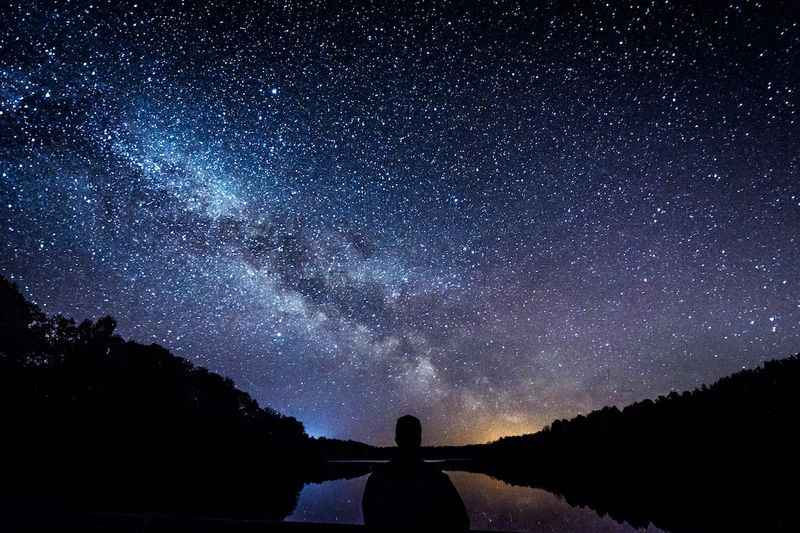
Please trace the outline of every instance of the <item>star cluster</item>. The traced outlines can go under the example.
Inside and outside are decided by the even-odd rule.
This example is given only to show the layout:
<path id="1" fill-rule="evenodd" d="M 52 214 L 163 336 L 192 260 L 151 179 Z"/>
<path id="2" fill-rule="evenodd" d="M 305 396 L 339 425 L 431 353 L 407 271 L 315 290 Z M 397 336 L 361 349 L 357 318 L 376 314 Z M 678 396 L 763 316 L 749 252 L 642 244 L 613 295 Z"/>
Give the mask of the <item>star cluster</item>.
<path id="1" fill-rule="evenodd" d="M 0 10 L 0 270 L 46 311 L 82 318 L 114 314 L 125 337 L 162 345 L 233 379 L 262 403 L 303 420 L 310 433 L 390 444 L 396 416 L 416 412 L 425 422 L 427 443 L 464 443 L 535 430 L 559 417 L 697 386 L 744 367 L 800 350 L 800 115 L 800 28 L 793 3 L 539 2 L 469 4 L 365 2 L 98 2 L 12 2 Z"/>

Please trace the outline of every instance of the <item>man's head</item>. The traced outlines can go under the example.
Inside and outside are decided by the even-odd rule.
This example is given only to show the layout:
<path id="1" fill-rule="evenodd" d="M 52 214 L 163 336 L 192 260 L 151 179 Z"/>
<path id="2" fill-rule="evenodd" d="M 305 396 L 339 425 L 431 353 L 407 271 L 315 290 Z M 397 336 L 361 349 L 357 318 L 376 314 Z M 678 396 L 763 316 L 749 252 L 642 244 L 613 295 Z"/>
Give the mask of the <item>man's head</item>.
<path id="1" fill-rule="evenodd" d="M 395 441 L 399 448 L 406 450 L 412 450 L 420 447 L 421 443 L 421 424 L 420 420 L 413 416 L 409 415 L 401 416 L 397 421 L 396 428 Z"/>

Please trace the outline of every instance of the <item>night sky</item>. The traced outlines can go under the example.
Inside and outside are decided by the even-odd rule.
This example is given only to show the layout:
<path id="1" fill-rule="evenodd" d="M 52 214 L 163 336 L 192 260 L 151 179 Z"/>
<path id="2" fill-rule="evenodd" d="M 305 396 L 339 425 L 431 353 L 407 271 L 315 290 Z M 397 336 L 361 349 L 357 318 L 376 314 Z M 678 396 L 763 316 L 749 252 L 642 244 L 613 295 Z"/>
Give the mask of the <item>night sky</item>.
<path id="1" fill-rule="evenodd" d="M 426 443 L 464 443 L 537 430 L 555 419 L 697 386 L 761 361 L 800 352 L 800 19 L 792 2 L 669 2 L 540 2 L 460 4 L 305 2 L 132 3 L 98 2 L 15 2 L 0 9 L 0 270 L 46 311 L 83 319 L 112 314 L 124 337 L 159 345 L 229 377 L 261 403 L 303 420 L 309 433 L 390 445 L 396 416 L 409 412 L 423 419 Z"/>

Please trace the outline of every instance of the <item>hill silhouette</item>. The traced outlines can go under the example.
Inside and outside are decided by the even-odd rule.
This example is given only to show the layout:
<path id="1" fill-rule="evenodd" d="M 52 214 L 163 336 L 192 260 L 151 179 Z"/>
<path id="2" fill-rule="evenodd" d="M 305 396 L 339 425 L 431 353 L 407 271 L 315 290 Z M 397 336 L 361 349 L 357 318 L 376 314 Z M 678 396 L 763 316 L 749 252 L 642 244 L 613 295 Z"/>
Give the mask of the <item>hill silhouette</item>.
<path id="1" fill-rule="evenodd" d="M 557 420 L 538 433 L 504 438 L 486 445 L 460 448 L 460 454 L 478 459 L 470 468 L 485 472 L 513 484 L 545 487 L 564 496 L 572 505 L 585 505 L 641 528 L 650 522 L 669 531 L 798 531 L 800 523 L 793 512 L 799 468 L 797 451 L 800 447 L 796 424 L 800 399 L 800 354 L 766 362 L 761 367 L 741 371 L 698 389 L 637 402 L 624 408 L 608 407 L 568 420 Z"/>
<path id="2" fill-rule="evenodd" d="M 23 507 L 32 501 L 37 506 L 92 510 L 185 512 L 212 515 L 278 519 L 287 516 L 294 508 L 307 471 L 315 471 L 323 458 L 299 421 L 257 404 L 248 394 L 236 388 L 232 381 L 175 355 L 159 345 L 127 341 L 115 334 L 116 322 L 110 316 L 78 324 L 61 316 L 48 317 L 24 298 L 14 285 L 0 276 L 0 416 L 3 438 L 2 461 L 9 466 L 0 482 L 0 496 Z"/>

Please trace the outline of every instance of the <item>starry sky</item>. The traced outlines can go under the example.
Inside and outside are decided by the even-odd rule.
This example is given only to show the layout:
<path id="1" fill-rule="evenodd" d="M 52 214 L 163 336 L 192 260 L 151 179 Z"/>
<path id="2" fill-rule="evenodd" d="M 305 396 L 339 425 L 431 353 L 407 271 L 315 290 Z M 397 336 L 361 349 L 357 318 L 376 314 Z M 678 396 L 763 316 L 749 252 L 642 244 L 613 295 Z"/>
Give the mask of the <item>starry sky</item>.
<path id="1" fill-rule="evenodd" d="M 229 377 L 263 404 L 303 420 L 309 433 L 390 445 L 396 416 L 410 412 L 423 419 L 425 443 L 455 444 L 538 430 L 554 419 L 698 386 L 745 367 L 800 351 L 800 25 L 795 2 L 499 2 L 463 3 L 282 1 L 278 2 L 10 2 L 0 7 L 0 270 L 46 311 L 81 319 L 113 314 L 124 337 L 159 345 Z"/>

